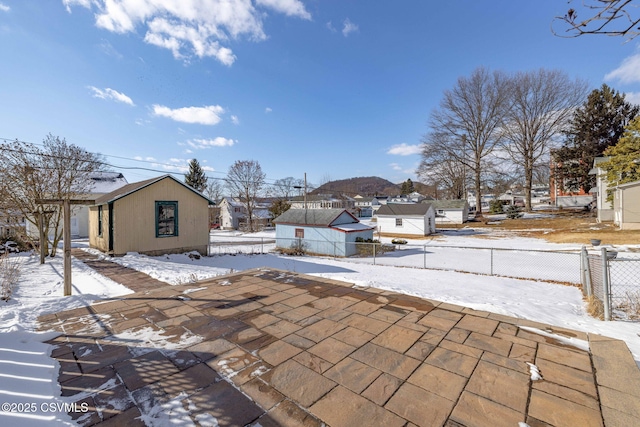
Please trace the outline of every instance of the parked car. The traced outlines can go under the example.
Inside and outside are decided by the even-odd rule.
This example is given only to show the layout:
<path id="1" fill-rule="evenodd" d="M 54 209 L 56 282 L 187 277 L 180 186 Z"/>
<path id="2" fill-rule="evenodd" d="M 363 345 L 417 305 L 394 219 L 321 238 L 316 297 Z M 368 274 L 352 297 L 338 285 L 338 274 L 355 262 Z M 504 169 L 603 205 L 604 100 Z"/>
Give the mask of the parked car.
<path id="1" fill-rule="evenodd" d="M 20 252 L 20 251 L 18 243 L 9 240 L 9 241 L 4 242 L 6 243 L 0 245 L 0 254 L 7 253 L 16 253 Z"/>
<path id="2" fill-rule="evenodd" d="M 213 229 L 220 229 L 220 224 L 218 223 L 212 223 L 210 228 Z"/>

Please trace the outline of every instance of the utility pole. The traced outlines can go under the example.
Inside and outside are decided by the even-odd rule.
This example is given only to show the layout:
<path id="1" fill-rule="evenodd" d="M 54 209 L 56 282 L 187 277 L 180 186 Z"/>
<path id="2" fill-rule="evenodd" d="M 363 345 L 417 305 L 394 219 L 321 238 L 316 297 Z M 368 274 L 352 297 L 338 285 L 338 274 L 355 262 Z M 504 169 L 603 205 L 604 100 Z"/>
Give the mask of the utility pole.
<path id="1" fill-rule="evenodd" d="M 304 200 L 305 220 L 305 224 L 309 223 L 308 222 L 307 217 L 307 175 L 305 171 L 304 176 Z"/>

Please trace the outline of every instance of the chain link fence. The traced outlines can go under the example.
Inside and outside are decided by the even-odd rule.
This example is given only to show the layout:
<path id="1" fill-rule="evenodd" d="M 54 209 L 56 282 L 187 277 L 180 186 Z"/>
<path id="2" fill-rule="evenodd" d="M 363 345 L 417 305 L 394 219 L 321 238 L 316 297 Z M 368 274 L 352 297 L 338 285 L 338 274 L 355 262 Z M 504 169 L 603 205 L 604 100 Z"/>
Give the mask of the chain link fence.
<path id="1" fill-rule="evenodd" d="M 628 319 L 636 319 L 640 317 L 640 258 L 639 254 L 627 253 L 622 254 L 602 248 L 599 254 L 595 253 L 588 253 L 585 247 L 581 253 L 581 281 L 585 296 L 597 299 L 602 306 L 602 317 L 606 320 L 611 320 L 615 318 Z"/>
<path id="2" fill-rule="evenodd" d="M 454 271 L 526 279 L 552 281 L 573 284 L 581 284 L 580 252 L 509 249 L 482 247 L 467 247 L 426 244 L 393 244 L 374 242 L 339 242 L 323 240 L 278 239 L 278 243 L 272 238 L 241 236 L 228 236 L 210 240 L 209 255 L 236 254 L 262 254 L 277 251 L 294 254 L 304 253 L 322 256 L 339 257 L 345 262 L 427 269 Z"/>
<path id="3" fill-rule="evenodd" d="M 284 253 L 299 254 L 303 253 L 322 256 L 339 257 L 346 262 L 462 272 L 581 285 L 586 297 L 592 296 L 602 303 L 604 320 L 615 318 L 629 318 L 636 319 L 640 317 L 640 254 L 627 252 L 623 253 L 613 252 L 603 247 L 599 254 L 594 251 L 554 251 L 452 246 L 429 244 L 394 244 L 375 242 L 339 242 L 323 240 L 278 239 L 278 244 L 274 238 L 236 235 L 217 236 L 212 234 L 210 240 L 209 255 L 264 254 L 279 251 Z"/>

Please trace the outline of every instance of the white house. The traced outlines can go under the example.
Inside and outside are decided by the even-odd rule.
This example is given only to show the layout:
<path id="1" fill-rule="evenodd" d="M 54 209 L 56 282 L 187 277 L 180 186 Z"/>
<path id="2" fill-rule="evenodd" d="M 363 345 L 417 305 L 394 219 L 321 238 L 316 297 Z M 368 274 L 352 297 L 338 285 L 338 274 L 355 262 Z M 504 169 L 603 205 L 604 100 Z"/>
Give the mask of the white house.
<path id="1" fill-rule="evenodd" d="M 405 195 L 396 196 L 392 196 L 388 198 L 388 203 L 419 203 L 424 200 L 425 200 L 425 196 L 424 196 L 417 192 L 413 192 L 413 193 Z"/>
<path id="2" fill-rule="evenodd" d="M 227 230 L 238 230 L 246 225 L 247 217 L 247 210 L 244 204 L 236 199 L 228 197 L 224 197 L 218 204 L 220 221 L 220 228 Z M 271 214 L 269 211 L 269 204 L 263 203 L 256 203 L 252 214 L 254 222 L 259 226 L 264 227 L 271 227 Z"/>
<path id="3" fill-rule="evenodd" d="M 636 230 L 640 229 L 640 180 L 628 183 L 622 184 L 614 188 L 613 209 L 613 218 L 614 224 L 618 226 L 622 230 Z"/>
<path id="4" fill-rule="evenodd" d="M 88 177 L 90 182 L 89 189 L 86 193 L 75 197 L 80 199 L 94 200 L 104 195 L 112 192 L 128 184 L 127 180 L 122 173 L 116 172 L 93 172 Z M 74 238 L 89 238 L 89 206 L 76 205 L 72 209 L 70 221 L 71 235 Z M 39 238 L 39 230 L 30 222 L 27 220 L 25 226 L 27 234 L 34 238 Z M 50 239 L 54 236 L 49 236 Z"/>
<path id="5" fill-rule="evenodd" d="M 355 208 L 356 199 L 344 195 L 338 196 L 326 194 L 320 195 L 307 195 L 306 197 L 302 196 L 298 196 L 290 198 L 289 202 L 291 205 L 291 209 L 347 209 L 351 211 Z"/>
<path id="6" fill-rule="evenodd" d="M 435 219 L 435 224 L 462 224 L 468 221 L 469 207 L 469 203 L 465 200 L 460 199 L 458 200 L 437 200 L 428 202 L 432 205 L 436 212 Z"/>
<path id="7" fill-rule="evenodd" d="M 609 184 L 605 175 L 606 171 L 598 165 L 610 159 L 608 157 L 595 157 L 593 167 L 588 174 L 596 176 L 596 185 L 588 192 L 596 194 L 596 207 L 597 217 L 596 215 L 597 222 L 614 221 L 614 211 L 612 203 L 607 200 L 609 188 Z"/>
<path id="8" fill-rule="evenodd" d="M 361 197 L 358 199 L 356 199 L 355 206 L 356 210 L 360 213 L 359 216 L 362 217 L 370 217 L 374 215 L 380 207 L 387 203 L 388 196 L 372 196 L 368 197 Z"/>
<path id="9" fill-rule="evenodd" d="M 394 204 L 390 203 L 381 207 L 376 214 L 378 230 L 381 234 L 388 234 L 414 236 L 423 236 L 435 233 L 435 211 L 432 205 L 427 203 L 411 204 Z"/>

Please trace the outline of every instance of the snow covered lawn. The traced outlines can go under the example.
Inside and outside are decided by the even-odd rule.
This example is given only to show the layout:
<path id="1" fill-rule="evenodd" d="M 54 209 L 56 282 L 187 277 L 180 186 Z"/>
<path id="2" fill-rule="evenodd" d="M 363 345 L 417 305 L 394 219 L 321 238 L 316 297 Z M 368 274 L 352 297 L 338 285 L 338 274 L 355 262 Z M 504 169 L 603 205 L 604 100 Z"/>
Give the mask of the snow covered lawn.
<path id="1" fill-rule="evenodd" d="M 375 287 L 549 324 L 625 340 L 636 361 L 640 364 L 640 322 L 603 322 L 587 316 L 579 288 L 532 280 L 522 280 L 463 273 L 366 264 L 328 258 L 279 256 L 275 254 L 251 255 L 242 254 L 192 258 L 185 255 L 170 255 L 155 257 L 133 254 L 111 260 L 146 273 L 169 284 L 185 283 L 256 267 L 270 267 L 339 280 L 365 287 Z M 21 409 L 14 412 L 0 411 L 0 425 L 41 426 L 50 425 L 54 419 L 59 425 L 74 425 L 63 406 L 69 401 L 61 396 L 57 380 L 57 362 L 48 356 L 51 348 L 42 342 L 52 338 L 52 333 L 37 332 L 37 319 L 39 315 L 80 307 L 98 299 L 130 293 L 128 289 L 100 275 L 74 259 L 73 264 L 73 297 L 62 297 L 62 256 L 39 265 L 37 256 L 21 254 L 17 257 L 22 267 L 22 276 L 10 301 L 0 301 L 0 403 L 10 403 L 9 409 Z M 456 233 L 436 243 L 463 246 L 473 245 L 530 249 L 567 249 L 569 245 L 557 245 L 534 239 L 515 238 L 479 240 Z M 269 238 L 269 233 L 252 236 Z M 461 263 L 466 259 L 458 256 Z"/>

